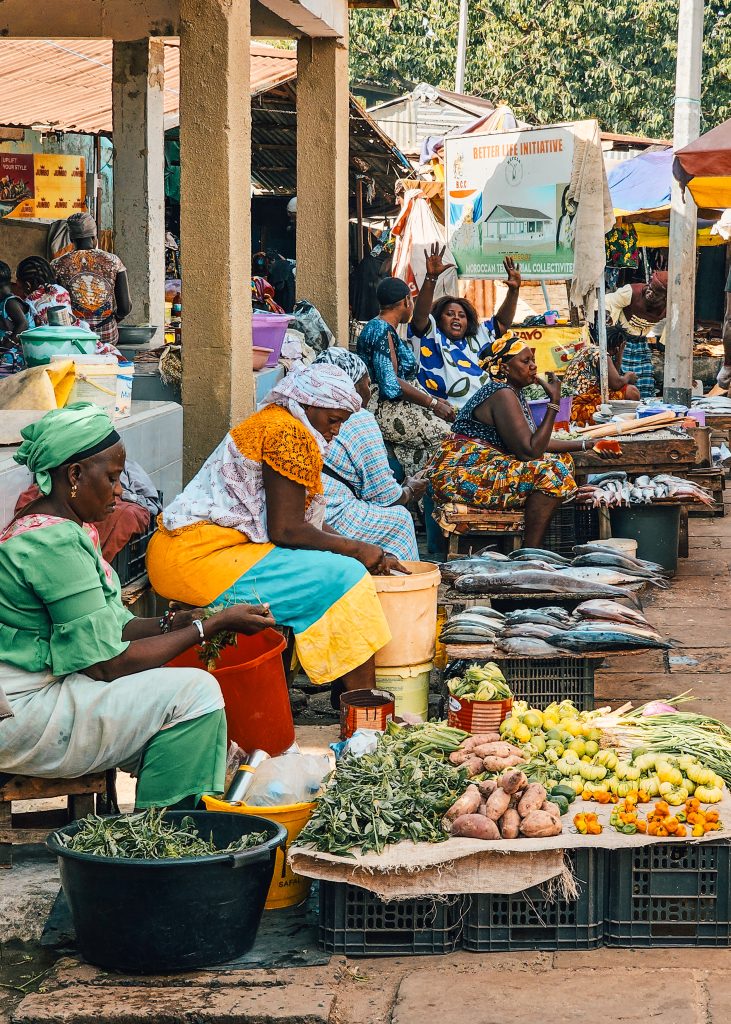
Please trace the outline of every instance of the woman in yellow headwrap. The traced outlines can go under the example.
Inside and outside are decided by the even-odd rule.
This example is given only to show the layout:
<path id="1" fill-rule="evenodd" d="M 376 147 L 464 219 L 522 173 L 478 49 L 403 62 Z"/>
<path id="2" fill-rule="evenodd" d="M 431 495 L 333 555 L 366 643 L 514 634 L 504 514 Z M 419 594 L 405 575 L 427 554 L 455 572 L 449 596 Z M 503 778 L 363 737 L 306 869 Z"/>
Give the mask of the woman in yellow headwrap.
<path id="1" fill-rule="evenodd" d="M 460 411 L 450 436 L 444 439 L 428 471 L 435 501 L 439 504 L 454 502 L 483 509 L 502 510 L 525 506 L 524 547 L 540 546 L 553 514 L 561 502 L 576 492 L 571 452 L 586 450 L 587 442 L 552 439 L 552 429 L 559 408 L 560 382 L 551 374 L 544 380 L 537 377 L 537 366 L 531 349 L 510 330 L 488 347 L 484 362 L 491 378 Z M 522 389 L 536 382 L 540 383 L 549 397 L 548 409 L 540 427 L 536 427 Z"/>

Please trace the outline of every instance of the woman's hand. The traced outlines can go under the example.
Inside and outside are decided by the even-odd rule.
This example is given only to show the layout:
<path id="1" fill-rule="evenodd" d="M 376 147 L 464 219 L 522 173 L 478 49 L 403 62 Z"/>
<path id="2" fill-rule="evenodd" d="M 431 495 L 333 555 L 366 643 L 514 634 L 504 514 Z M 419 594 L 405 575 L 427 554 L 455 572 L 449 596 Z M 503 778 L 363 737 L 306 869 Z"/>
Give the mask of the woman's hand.
<path id="1" fill-rule="evenodd" d="M 268 604 L 258 605 L 237 604 L 224 608 L 210 616 L 204 623 L 204 630 L 207 636 L 223 631 L 228 631 L 248 635 L 252 635 L 276 625 Z"/>
<path id="2" fill-rule="evenodd" d="M 429 249 L 424 251 L 427 277 L 436 278 L 448 270 L 454 268 L 455 264 L 444 264 L 443 258 L 446 246 L 440 247 L 438 243 L 433 243 Z"/>
<path id="3" fill-rule="evenodd" d="M 453 406 L 448 402 L 440 398 L 439 398 L 436 405 L 432 410 L 436 416 L 447 422 L 453 422 L 456 417 L 456 412 Z"/>
<path id="4" fill-rule="evenodd" d="M 412 495 L 414 499 L 420 499 L 425 492 L 429 482 L 420 474 L 416 475 L 411 477 L 407 477 L 404 482 L 403 487 L 410 489 Z"/>
<path id="5" fill-rule="evenodd" d="M 630 371 L 623 374 L 621 378 L 624 385 L 635 385 L 638 380 L 638 375 L 635 373 Z"/>
<path id="6" fill-rule="evenodd" d="M 353 557 L 360 561 L 371 574 L 377 574 L 378 568 L 381 564 L 385 556 L 385 552 L 380 546 L 371 544 L 364 542 L 358 542 Z"/>
<path id="7" fill-rule="evenodd" d="M 506 284 L 509 289 L 519 290 L 522 283 L 522 278 L 519 264 L 515 263 L 512 257 L 506 257 L 503 262 L 507 275 L 507 279 Z"/>
<path id="8" fill-rule="evenodd" d="M 537 381 L 546 393 L 551 403 L 558 404 L 561 397 L 561 383 L 554 373 L 549 372 L 545 378 L 541 377 L 537 377 Z"/>
<path id="9" fill-rule="evenodd" d="M 207 614 L 205 609 L 199 607 L 190 609 L 188 608 L 183 608 L 175 602 L 170 602 L 168 620 L 170 624 L 169 631 L 174 632 L 192 625 L 194 620 L 205 620 Z"/>

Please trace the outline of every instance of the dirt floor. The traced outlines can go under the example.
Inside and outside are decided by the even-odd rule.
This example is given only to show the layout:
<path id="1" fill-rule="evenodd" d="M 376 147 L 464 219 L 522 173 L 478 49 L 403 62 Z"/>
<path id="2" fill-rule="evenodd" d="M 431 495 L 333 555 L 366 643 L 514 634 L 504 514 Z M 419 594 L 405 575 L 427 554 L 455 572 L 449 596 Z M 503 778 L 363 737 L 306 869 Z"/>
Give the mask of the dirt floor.
<path id="1" fill-rule="evenodd" d="M 40 852 L 0 875 L 0 938 L 15 935 L 15 941 L 3 944 L 0 962 L 0 1020 L 23 1024 L 131 1024 L 135 1021 L 228 1024 L 419 1024 L 436 1018 L 443 1024 L 472 1020 L 477 1024 L 525 1024 L 540 1017 L 568 1024 L 596 1020 L 637 1024 L 661 1018 L 669 1024 L 726 1024 L 731 1018 L 731 949 L 599 950 L 581 953 L 470 954 L 406 959 L 350 960 L 334 956 L 326 966 L 280 970 L 205 972 L 161 978 L 136 978 L 107 974 L 73 959 L 57 960 L 39 948 L 37 940 L 58 887 L 56 869 Z M 654 593 L 644 602 L 649 619 L 678 644 L 671 652 L 608 660 L 597 679 L 597 703 L 669 697 L 691 688 L 698 698 L 691 707 L 731 722 L 731 490 L 727 490 L 727 517 L 692 519 L 690 558 L 683 561 L 670 589 Z M 333 737 L 332 727 L 299 732 L 306 747 L 324 747 Z M 130 800 L 129 788 L 122 787 L 123 800 Z"/>

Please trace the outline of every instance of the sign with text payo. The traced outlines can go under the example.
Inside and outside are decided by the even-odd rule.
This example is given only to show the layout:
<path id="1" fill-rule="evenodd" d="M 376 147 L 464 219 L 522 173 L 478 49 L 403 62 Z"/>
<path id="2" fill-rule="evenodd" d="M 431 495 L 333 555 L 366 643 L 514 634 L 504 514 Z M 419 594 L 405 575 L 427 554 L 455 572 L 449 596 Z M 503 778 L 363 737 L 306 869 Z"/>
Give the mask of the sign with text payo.
<path id="1" fill-rule="evenodd" d="M 445 139 L 445 212 L 449 245 L 457 264 L 460 276 L 468 278 L 504 278 L 503 259 L 509 256 L 519 263 L 524 279 L 571 279 L 574 270 L 573 229 L 577 206 L 569 196 L 574 146 L 571 123 L 557 126 L 479 135 L 465 135 Z"/>

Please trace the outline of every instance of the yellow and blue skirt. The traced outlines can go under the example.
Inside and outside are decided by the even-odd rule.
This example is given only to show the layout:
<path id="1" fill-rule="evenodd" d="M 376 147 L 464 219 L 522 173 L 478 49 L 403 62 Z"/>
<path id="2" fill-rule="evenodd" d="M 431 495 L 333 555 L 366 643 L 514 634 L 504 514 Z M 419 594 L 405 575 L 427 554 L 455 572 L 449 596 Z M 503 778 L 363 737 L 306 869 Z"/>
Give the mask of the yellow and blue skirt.
<path id="1" fill-rule="evenodd" d="M 297 656 L 304 671 L 314 684 L 329 683 L 365 663 L 392 638 L 371 576 L 358 560 L 330 552 L 279 548 L 271 544 L 254 544 L 237 531 L 202 522 L 176 531 L 157 530 L 149 545 L 147 559 L 148 574 L 154 590 L 163 597 L 195 606 L 268 603 L 276 623 L 294 629 Z"/>

